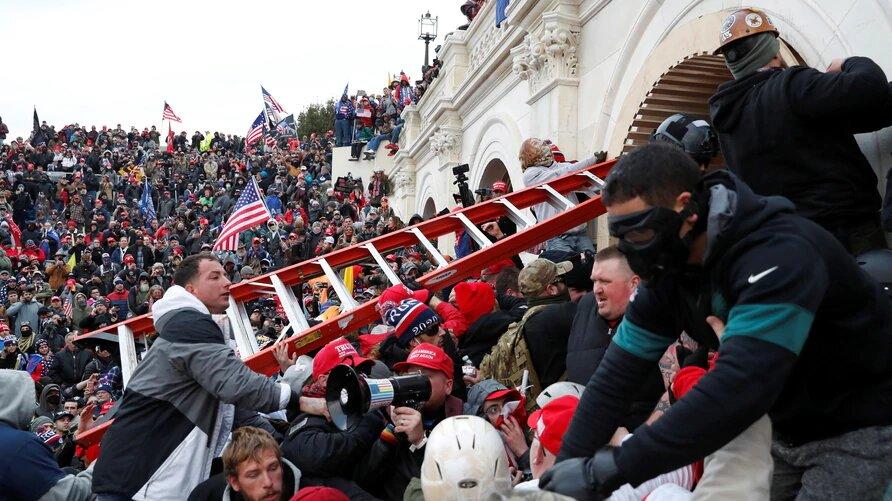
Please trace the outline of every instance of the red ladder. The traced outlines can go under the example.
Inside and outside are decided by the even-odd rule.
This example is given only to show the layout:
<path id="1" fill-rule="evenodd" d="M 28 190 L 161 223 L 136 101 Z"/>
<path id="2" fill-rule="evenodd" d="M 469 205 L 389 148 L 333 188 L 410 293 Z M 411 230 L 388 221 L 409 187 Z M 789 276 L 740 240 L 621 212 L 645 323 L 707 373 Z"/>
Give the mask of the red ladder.
<path id="1" fill-rule="evenodd" d="M 259 351 L 245 306 L 250 301 L 271 296 L 279 297 L 289 323 L 286 327 L 292 333 L 286 340 L 290 353 L 304 354 L 322 346 L 331 340 L 354 331 L 378 319 L 375 298 L 359 305 L 350 294 L 337 272 L 343 268 L 372 260 L 379 265 L 392 285 L 402 283 L 382 256 L 392 251 L 421 244 L 437 263 L 437 268 L 417 280 L 425 288 L 438 290 L 466 279 L 490 264 L 513 256 L 605 213 L 599 192 L 604 179 L 616 160 L 610 160 L 522 190 L 518 191 L 361 243 L 233 285 L 230 290 L 230 306 L 226 313 L 241 356 L 252 370 L 267 375 L 275 374 L 279 369 L 270 347 Z M 155 332 L 150 313 L 78 336 L 77 341 L 94 338 L 117 339 L 120 344 L 123 377 L 125 386 L 138 361 L 134 340 Z M 300 301 L 291 288 L 318 277 L 326 277 L 341 302 L 341 312 L 331 319 L 310 327 Z M 452 233 L 461 230 L 467 232 L 480 248 L 468 256 L 449 262 L 429 241 Z M 506 215 L 517 225 L 517 233 L 495 242 L 490 241 L 478 226 Z M 77 440 L 83 447 L 96 443 L 112 420 L 77 435 Z M 541 203 L 548 203 L 560 211 L 543 222 L 536 222 L 528 210 Z M 565 196 L 579 191 L 596 193 L 578 205 Z"/>

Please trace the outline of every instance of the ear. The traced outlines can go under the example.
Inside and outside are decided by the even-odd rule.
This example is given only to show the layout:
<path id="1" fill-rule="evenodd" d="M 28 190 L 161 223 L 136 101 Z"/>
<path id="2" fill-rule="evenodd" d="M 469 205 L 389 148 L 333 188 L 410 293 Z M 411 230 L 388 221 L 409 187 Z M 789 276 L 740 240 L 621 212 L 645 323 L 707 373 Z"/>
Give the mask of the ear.
<path id="1" fill-rule="evenodd" d="M 692 193 L 687 191 L 678 195 L 675 202 L 674 210 L 684 215 L 685 221 L 691 225 L 693 225 L 698 219 L 696 203 L 692 199 Z"/>
<path id="2" fill-rule="evenodd" d="M 453 379 L 448 379 L 447 378 L 445 387 L 446 391 L 446 394 L 449 395 L 452 393 L 453 387 Z"/>
<path id="3" fill-rule="evenodd" d="M 633 275 L 629 283 L 631 288 L 633 289 L 637 289 L 637 288 L 640 284 L 641 280 L 639 276 L 637 275 Z"/>
<path id="4" fill-rule="evenodd" d="M 227 482 L 232 489 L 232 490 L 236 492 L 240 492 L 240 487 L 236 476 L 234 475 L 228 475 L 226 476 Z"/>

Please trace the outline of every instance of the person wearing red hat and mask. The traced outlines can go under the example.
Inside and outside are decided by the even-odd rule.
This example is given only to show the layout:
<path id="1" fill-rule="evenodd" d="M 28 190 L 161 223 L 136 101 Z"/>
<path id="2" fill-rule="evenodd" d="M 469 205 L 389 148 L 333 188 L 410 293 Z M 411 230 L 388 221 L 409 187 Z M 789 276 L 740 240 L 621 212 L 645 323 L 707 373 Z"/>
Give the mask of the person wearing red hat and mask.
<path id="1" fill-rule="evenodd" d="M 402 374 L 420 373 L 430 378 L 431 396 L 420 411 L 409 407 L 398 407 L 390 409 L 390 422 L 385 431 L 356 469 L 357 478 L 361 486 L 376 496 L 385 499 L 402 499 L 408 485 L 412 478 L 420 476 L 428 434 L 442 419 L 462 414 L 463 404 L 461 400 L 451 395 L 454 378 L 453 360 L 439 347 L 428 343 L 422 343 L 415 346 L 405 362 L 396 363 L 393 368 L 395 372 Z"/>
<path id="2" fill-rule="evenodd" d="M 322 416 L 301 413 L 294 418 L 288 436 L 282 445 L 282 455 L 295 464 L 302 472 L 301 486 L 333 486 L 349 494 L 352 498 L 372 498 L 349 478 L 349 470 L 344 466 L 354 464 L 372 447 L 384 428 L 385 424 L 384 415 L 377 409 L 365 414 L 354 430 L 342 431 Z M 371 359 L 363 358 L 346 338 L 338 338 L 325 345 L 312 360 L 312 366 L 304 369 L 312 371 L 311 377 L 304 386 L 302 395 L 308 397 L 325 397 L 329 372 L 339 365 L 348 365 L 365 374 L 374 363 Z M 309 366 L 309 358 L 303 363 Z"/>
<path id="3" fill-rule="evenodd" d="M 511 323 L 520 319 L 516 315 L 499 309 L 494 290 L 490 285 L 484 282 L 461 282 L 455 286 L 450 294 L 449 301 L 454 306 L 463 314 L 469 325 L 467 331 L 459 340 L 459 347 L 463 355 L 467 355 L 475 367 L 479 366 L 483 358 L 492 348 Z M 525 306 L 525 302 L 517 301 L 521 303 Z"/>
<path id="4" fill-rule="evenodd" d="M 530 466 L 530 449 L 526 439 L 526 424 L 527 420 L 524 397 L 515 389 L 506 387 L 494 379 L 486 379 L 477 383 L 470 389 L 467 402 L 464 407 L 464 414 L 478 416 L 488 420 L 499 432 L 508 454 L 509 463 L 513 472 L 523 474 Z"/>

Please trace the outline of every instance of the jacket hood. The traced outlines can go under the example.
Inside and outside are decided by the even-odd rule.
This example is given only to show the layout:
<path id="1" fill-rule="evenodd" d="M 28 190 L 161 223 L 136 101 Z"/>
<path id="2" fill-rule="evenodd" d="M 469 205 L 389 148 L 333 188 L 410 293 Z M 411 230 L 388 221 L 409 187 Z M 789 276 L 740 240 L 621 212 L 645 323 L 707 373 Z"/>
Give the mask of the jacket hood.
<path id="1" fill-rule="evenodd" d="M 33 382 L 26 371 L 3 369 L 0 372 L 0 421 L 20 430 L 27 430 L 36 409 L 36 394 Z"/>
<path id="2" fill-rule="evenodd" d="M 703 264 L 708 265 L 736 242 L 744 238 L 769 219 L 779 213 L 794 213 L 794 204 L 785 197 L 756 195 L 749 187 L 733 174 L 725 169 L 705 175 L 702 182 L 709 195 L 707 222 L 707 246 Z"/>
<path id="3" fill-rule="evenodd" d="M 157 331 L 161 332 L 161 325 L 165 321 L 164 317 L 169 314 L 184 309 L 191 309 L 210 316 L 210 313 L 206 306 L 195 296 L 187 291 L 182 287 L 178 285 L 174 285 L 167 289 L 167 290 L 162 298 L 153 304 L 152 310 L 153 316 L 153 322 Z"/>
<path id="4" fill-rule="evenodd" d="M 463 414 L 468 415 L 483 416 L 483 406 L 487 396 L 497 391 L 506 389 L 508 388 L 496 380 L 492 379 L 486 379 L 477 383 L 469 389 L 467 401 L 464 405 Z"/>
<path id="5" fill-rule="evenodd" d="M 292 463 L 283 457 L 282 456 L 281 460 L 285 473 L 283 480 L 283 484 L 291 485 L 289 477 L 293 478 L 293 492 L 286 493 L 289 498 L 297 494 L 300 487 L 301 473 L 297 466 Z M 231 487 L 227 481 L 227 483 L 222 497 L 222 501 L 231 501 L 233 498 L 233 492 Z"/>
<path id="6" fill-rule="evenodd" d="M 41 392 L 39 399 L 39 407 L 42 411 L 49 412 L 53 412 L 57 409 L 50 409 L 47 401 L 47 397 L 50 392 L 54 390 L 59 393 L 61 399 L 62 392 L 60 386 L 55 384 L 49 384 L 45 386 Z M 61 400 L 59 406 L 57 407 L 61 407 Z"/>
<path id="7" fill-rule="evenodd" d="M 728 132 L 736 128 L 741 116 L 745 110 L 745 104 L 747 100 L 743 99 L 743 95 L 749 93 L 754 86 L 765 80 L 775 73 L 772 69 L 767 71 L 758 71 L 738 80 L 731 80 L 720 85 L 717 92 L 709 100 L 709 109 L 713 128 L 718 132 Z"/>

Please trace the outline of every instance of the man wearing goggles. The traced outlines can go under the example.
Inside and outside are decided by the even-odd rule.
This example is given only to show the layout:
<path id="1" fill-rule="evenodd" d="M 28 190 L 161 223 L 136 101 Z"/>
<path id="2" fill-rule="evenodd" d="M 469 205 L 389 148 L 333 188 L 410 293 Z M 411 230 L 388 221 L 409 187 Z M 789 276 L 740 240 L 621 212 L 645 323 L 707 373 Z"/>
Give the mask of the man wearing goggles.
<path id="1" fill-rule="evenodd" d="M 542 477 L 541 487 L 582 499 L 599 499 L 626 481 L 634 485 L 714 453 L 768 414 L 774 428 L 772 494 L 825 498 L 866 499 L 881 497 L 892 471 L 892 357 L 892 306 L 876 282 L 863 272 L 831 233 L 794 213 L 792 203 L 782 197 L 760 197 L 730 172 L 717 171 L 700 178 L 697 164 L 675 146 L 651 143 L 624 156 L 609 175 L 602 196 L 608 210 L 611 235 L 617 237 L 633 271 L 646 281 L 631 301 L 599 367 L 589 382 L 562 446 L 558 464 Z M 618 448 L 604 448 L 634 396 L 664 351 L 683 331 L 719 352 L 714 367 L 655 423 L 641 427 Z M 739 477 L 746 474 L 745 457 L 726 466 Z M 834 377 L 827 378 L 826 367 L 834 367 Z"/>

